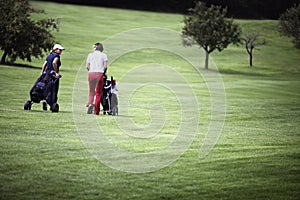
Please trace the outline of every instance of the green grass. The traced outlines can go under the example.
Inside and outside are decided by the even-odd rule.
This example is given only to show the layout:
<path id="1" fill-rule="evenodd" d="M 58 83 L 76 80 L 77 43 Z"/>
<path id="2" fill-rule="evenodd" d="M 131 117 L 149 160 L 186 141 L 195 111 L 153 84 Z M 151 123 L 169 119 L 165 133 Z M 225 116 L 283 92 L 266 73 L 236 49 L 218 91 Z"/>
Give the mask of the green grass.
<path id="1" fill-rule="evenodd" d="M 40 104 L 34 104 L 31 111 L 23 111 L 23 104 L 29 97 L 29 91 L 39 74 L 43 60 L 33 59 L 32 64 L 17 60 L 19 64 L 31 65 L 27 68 L 15 66 L 0 65 L 0 124 L 1 128 L 0 199 L 189 199 L 298 199 L 300 195 L 299 129 L 300 113 L 300 51 L 293 48 L 287 38 L 280 37 L 276 30 L 277 21 L 267 20 L 236 20 L 245 31 L 256 31 L 269 42 L 258 51 L 254 50 L 254 66 L 249 68 L 247 52 L 241 47 L 230 46 L 222 52 L 212 52 L 211 66 L 215 62 L 221 73 L 226 93 L 226 117 L 222 133 L 216 145 L 206 158 L 199 159 L 200 149 L 209 127 L 211 110 L 209 91 L 203 77 L 187 62 L 171 52 L 147 48 L 126 53 L 110 63 L 109 74 L 114 76 L 119 82 L 120 92 L 120 117 L 102 116 L 96 118 L 85 114 L 85 104 L 87 99 L 86 74 L 84 63 L 93 43 L 97 41 L 104 41 L 105 52 L 111 52 L 110 46 L 106 47 L 107 38 L 117 38 L 116 34 L 136 28 L 157 27 L 181 31 L 183 17 L 179 15 L 101 8 L 85 7 L 39 2 L 33 2 L 34 6 L 45 9 L 48 17 L 61 17 L 60 31 L 54 34 L 66 49 L 62 56 L 62 76 L 59 94 L 60 113 L 43 112 Z M 93 150 L 84 141 L 78 128 L 80 123 L 86 126 L 86 130 L 94 127 L 104 135 L 112 144 L 133 154 L 146 153 L 162 150 L 175 139 L 182 120 L 199 116 L 198 128 L 194 130 L 186 129 L 187 134 L 196 130 L 196 135 L 188 149 L 175 161 L 160 169 L 145 173 L 129 173 L 110 168 L 98 160 L 89 151 Z M 133 137 L 129 134 L 138 134 L 138 128 L 147 128 L 152 119 L 156 123 L 152 126 L 161 131 L 151 138 Z M 180 103 L 192 98 L 192 95 L 182 99 L 176 98 L 174 87 L 179 88 L 178 93 L 185 97 L 189 90 L 184 86 L 189 86 L 199 104 L 199 109 L 191 107 L 192 103 L 181 107 Z M 131 94 L 127 112 L 125 98 L 128 92 L 134 86 L 138 86 Z M 117 159 L 113 151 L 111 155 L 122 168 L 123 154 Z M 152 165 L 141 158 L 136 163 L 140 166 Z M 152 80 L 158 82 L 162 78 L 162 84 L 146 84 Z M 73 90 L 74 86 L 79 86 L 76 97 Z M 201 56 L 200 51 L 189 56 Z M 93 120 L 100 126 L 88 124 Z M 101 135 L 93 135 L 96 142 Z M 163 119 L 165 123 L 162 129 L 160 123 Z M 134 36 L 138 42 L 140 37 Z M 175 76 L 180 73 L 181 78 Z M 154 37 L 153 42 L 159 39 Z"/>

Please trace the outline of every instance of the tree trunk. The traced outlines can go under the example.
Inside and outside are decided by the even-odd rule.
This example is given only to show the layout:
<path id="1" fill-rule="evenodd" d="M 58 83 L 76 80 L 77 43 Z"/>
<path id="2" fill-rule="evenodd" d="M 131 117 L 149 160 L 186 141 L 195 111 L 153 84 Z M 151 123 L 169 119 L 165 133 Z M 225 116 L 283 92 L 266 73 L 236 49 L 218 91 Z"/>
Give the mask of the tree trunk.
<path id="1" fill-rule="evenodd" d="M 207 51 L 206 51 L 205 64 L 205 69 L 209 69 L 208 68 L 209 54 Z"/>
<path id="2" fill-rule="evenodd" d="M 253 57 L 251 52 L 249 55 L 250 68 L 251 66 L 252 68 L 252 61 Z"/>
<path id="3" fill-rule="evenodd" d="M 253 47 L 251 47 L 249 53 L 249 57 L 250 61 L 249 59 L 250 65 L 251 68 L 253 63 L 253 61 L 252 63 L 253 59 Z"/>
<path id="4" fill-rule="evenodd" d="M 6 59 L 7 53 L 5 50 L 4 52 L 1 59 L 1 64 L 4 64 Z"/>

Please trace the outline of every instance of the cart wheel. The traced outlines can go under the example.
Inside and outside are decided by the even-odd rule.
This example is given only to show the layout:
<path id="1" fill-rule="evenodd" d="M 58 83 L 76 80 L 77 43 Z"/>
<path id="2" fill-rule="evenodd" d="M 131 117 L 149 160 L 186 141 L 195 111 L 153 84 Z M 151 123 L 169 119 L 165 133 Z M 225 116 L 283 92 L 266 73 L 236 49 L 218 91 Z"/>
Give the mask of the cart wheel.
<path id="1" fill-rule="evenodd" d="M 55 103 L 54 103 L 51 108 L 51 111 L 54 112 L 59 112 L 59 105 Z"/>
<path id="2" fill-rule="evenodd" d="M 32 102 L 29 100 L 27 100 L 24 105 L 24 110 L 31 110 L 31 108 Z"/>

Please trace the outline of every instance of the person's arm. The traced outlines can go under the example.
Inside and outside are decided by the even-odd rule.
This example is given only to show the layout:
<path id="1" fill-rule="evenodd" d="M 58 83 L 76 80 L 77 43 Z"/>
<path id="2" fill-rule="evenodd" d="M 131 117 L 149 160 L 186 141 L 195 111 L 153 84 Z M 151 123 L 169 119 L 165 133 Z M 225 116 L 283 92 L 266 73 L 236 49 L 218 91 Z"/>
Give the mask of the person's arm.
<path id="1" fill-rule="evenodd" d="M 107 70 L 108 61 L 104 61 L 104 72 L 108 71 Z"/>
<path id="2" fill-rule="evenodd" d="M 90 71 L 90 53 L 87 57 L 86 62 L 86 67 L 87 71 Z"/>
<path id="3" fill-rule="evenodd" d="M 87 71 L 91 70 L 90 69 L 90 63 L 87 62 L 86 65 Z"/>
<path id="4" fill-rule="evenodd" d="M 47 61 L 45 61 L 42 67 L 42 74 L 44 72 L 46 67 Z"/>
<path id="5" fill-rule="evenodd" d="M 59 58 L 56 57 L 53 61 L 52 65 L 55 72 L 56 72 L 56 76 L 59 76 L 59 71 L 58 70 L 57 63 L 59 59 Z"/>

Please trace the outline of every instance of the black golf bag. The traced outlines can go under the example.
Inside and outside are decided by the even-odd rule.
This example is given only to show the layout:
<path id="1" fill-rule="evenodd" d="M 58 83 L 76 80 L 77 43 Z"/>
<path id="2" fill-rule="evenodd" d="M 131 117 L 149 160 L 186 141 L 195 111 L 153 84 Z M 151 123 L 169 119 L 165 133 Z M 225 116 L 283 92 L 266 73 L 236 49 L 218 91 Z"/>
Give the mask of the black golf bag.
<path id="1" fill-rule="evenodd" d="M 40 103 L 40 101 L 45 100 L 51 91 L 54 86 L 55 82 L 62 76 L 57 77 L 54 71 L 49 74 L 48 73 L 44 73 L 39 77 L 30 91 L 30 100 L 27 100 L 24 105 L 24 110 L 31 110 L 31 105 L 34 103 Z M 55 105 L 50 105 L 51 107 L 52 112 L 58 112 L 59 108 L 58 104 L 55 103 Z"/>
<path id="2" fill-rule="evenodd" d="M 113 77 L 111 77 L 111 80 L 107 79 L 106 74 L 104 77 L 104 85 L 102 90 L 101 103 L 101 104 L 103 108 L 103 114 L 105 115 L 106 113 L 110 115 L 118 115 L 118 101 L 116 92 L 117 90 L 116 80 L 113 80 Z M 115 89 L 115 92 L 114 91 Z"/>

